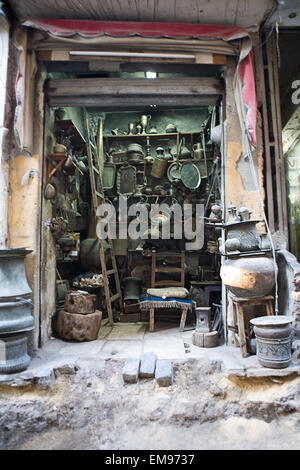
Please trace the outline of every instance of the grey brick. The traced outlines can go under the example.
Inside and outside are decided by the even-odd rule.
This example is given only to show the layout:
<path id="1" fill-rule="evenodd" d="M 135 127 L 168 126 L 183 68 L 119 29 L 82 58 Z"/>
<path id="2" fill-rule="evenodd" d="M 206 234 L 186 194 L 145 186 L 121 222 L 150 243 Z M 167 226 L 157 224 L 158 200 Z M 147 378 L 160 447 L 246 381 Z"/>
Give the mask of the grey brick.
<path id="1" fill-rule="evenodd" d="M 124 382 L 131 383 L 137 383 L 139 373 L 140 361 L 141 360 L 137 359 L 131 358 L 132 359 L 127 359 L 124 365 L 122 373 L 123 378 Z"/>
<path id="2" fill-rule="evenodd" d="M 151 352 L 147 352 L 142 355 L 141 360 L 139 375 L 142 378 L 153 378 L 155 374 L 155 370 L 156 366 L 157 356 L 155 353 Z"/>
<path id="3" fill-rule="evenodd" d="M 155 377 L 156 380 L 159 386 L 164 386 L 164 387 L 172 385 L 173 381 L 173 367 L 171 361 L 167 360 L 157 360 L 156 364 Z"/>

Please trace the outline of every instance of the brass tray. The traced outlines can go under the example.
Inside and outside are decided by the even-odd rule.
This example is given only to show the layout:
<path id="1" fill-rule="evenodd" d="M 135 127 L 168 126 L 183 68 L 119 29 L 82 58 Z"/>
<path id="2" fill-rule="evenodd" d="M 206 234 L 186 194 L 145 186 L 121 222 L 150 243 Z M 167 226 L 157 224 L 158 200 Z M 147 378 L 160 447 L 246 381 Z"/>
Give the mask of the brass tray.
<path id="1" fill-rule="evenodd" d="M 136 169 L 134 166 L 130 165 L 124 165 L 118 170 L 117 177 L 117 192 L 119 195 L 130 196 L 135 193 L 136 189 Z"/>

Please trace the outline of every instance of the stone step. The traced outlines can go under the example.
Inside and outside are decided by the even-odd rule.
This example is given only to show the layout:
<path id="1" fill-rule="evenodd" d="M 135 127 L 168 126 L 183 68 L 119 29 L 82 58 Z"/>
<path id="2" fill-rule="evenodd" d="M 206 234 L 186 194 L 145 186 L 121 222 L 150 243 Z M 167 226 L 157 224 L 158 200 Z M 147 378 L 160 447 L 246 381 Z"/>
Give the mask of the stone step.
<path id="1" fill-rule="evenodd" d="M 138 379 L 139 372 L 140 366 L 140 360 L 136 358 L 129 358 L 131 359 L 127 359 L 125 363 L 123 368 L 122 375 L 124 382 L 129 383 L 137 383 Z"/>
<path id="2" fill-rule="evenodd" d="M 157 356 L 155 353 L 151 352 L 147 352 L 142 355 L 139 374 L 140 378 L 153 378 L 155 374 L 155 370 L 156 366 Z"/>
<path id="3" fill-rule="evenodd" d="M 173 368 L 172 364 L 170 360 L 157 360 L 156 365 L 155 374 L 155 378 L 159 386 L 165 386 L 163 387 L 171 386 L 173 382 Z"/>

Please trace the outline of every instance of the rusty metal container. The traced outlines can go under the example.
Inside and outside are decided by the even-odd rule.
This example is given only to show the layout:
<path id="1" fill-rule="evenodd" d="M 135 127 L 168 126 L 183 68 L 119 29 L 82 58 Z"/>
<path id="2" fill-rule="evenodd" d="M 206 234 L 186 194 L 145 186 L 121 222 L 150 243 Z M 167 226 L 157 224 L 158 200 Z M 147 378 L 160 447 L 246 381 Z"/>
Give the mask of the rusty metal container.
<path id="1" fill-rule="evenodd" d="M 168 161 L 166 158 L 161 158 L 156 156 L 153 163 L 151 172 L 151 176 L 152 176 L 159 179 L 160 178 L 161 178 L 164 176 Z"/>
<path id="2" fill-rule="evenodd" d="M 249 321 L 254 327 L 254 332 L 256 336 L 256 352 L 259 363 L 265 367 L 278 369 L 287 367 L 291 360 L 291 334 L 293 329 L 291 325 L 293 318 L 285 315 L 280 315 L 276 316 L 264 316 L 255 318 Z"/>
<path id="3" fill-rule="evenodd" d="M 27 354 L 27 332 L 34 328 L 34 320 L 31 314 L 32 302 L 30 298 L 31 294 L 31 290 L 27 282 L 24 264 L 24 258 L 32 251 L 20 248 L 0 250 L 0 373 L 18 372 L 25 369 L 31 360 Z"/>

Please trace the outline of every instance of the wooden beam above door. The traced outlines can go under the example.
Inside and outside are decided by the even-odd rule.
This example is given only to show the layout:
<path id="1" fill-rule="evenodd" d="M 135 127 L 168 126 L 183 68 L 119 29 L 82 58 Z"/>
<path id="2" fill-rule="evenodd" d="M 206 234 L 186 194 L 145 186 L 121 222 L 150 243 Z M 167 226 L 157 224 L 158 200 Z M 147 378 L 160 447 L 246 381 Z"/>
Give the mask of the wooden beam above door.
<path id="1" fill-rule="evenodd" d="M 66 50 L 57 50 L 41 50 L 37 52 L 37 57 L 39 61 L 64 61 L 69 62 L 84 61 L 88 62 L 99 61 L 101 57 L 105 59 L 105 61 L 121 62 L 146 62 L 144 61 L 155 63 L 182 63 L 205 64 L 209 65 L 211 64 L 226 65 L 226 55 L 207 52 L 202 52 L 188 53 L 184 52 L 172 53 L 169 51 L 162 54 L 156 50 L 150 51 L 150 50 L 144 53 L 140 52 L 126 52 L 122 51 L 118 52 L 114 51 L 111 52 L 107 51 L 84 51 L 78 50 L 74 51 Z M 101 54 L 105 54 L 105 56 L 101 56 Z M 124 54 L 129 54 L 125 56 Z"/>
<path id="2" fill-rule="evenodd" d="M 92 78 L 60 79 L 49 80 L 46 86 L 46 91 L 48 98 L 49 106 L 103 106 L 115 108 L 122 107 L 127 107 L 132 109 L 132 107 L 157 105 L 160 106 L 206 106 L 210 104 L 216 104 L 223 94 L 224 89 L 221 80 L 214 78 L 183 78 L 159 79 L 131 78 Z"/>

